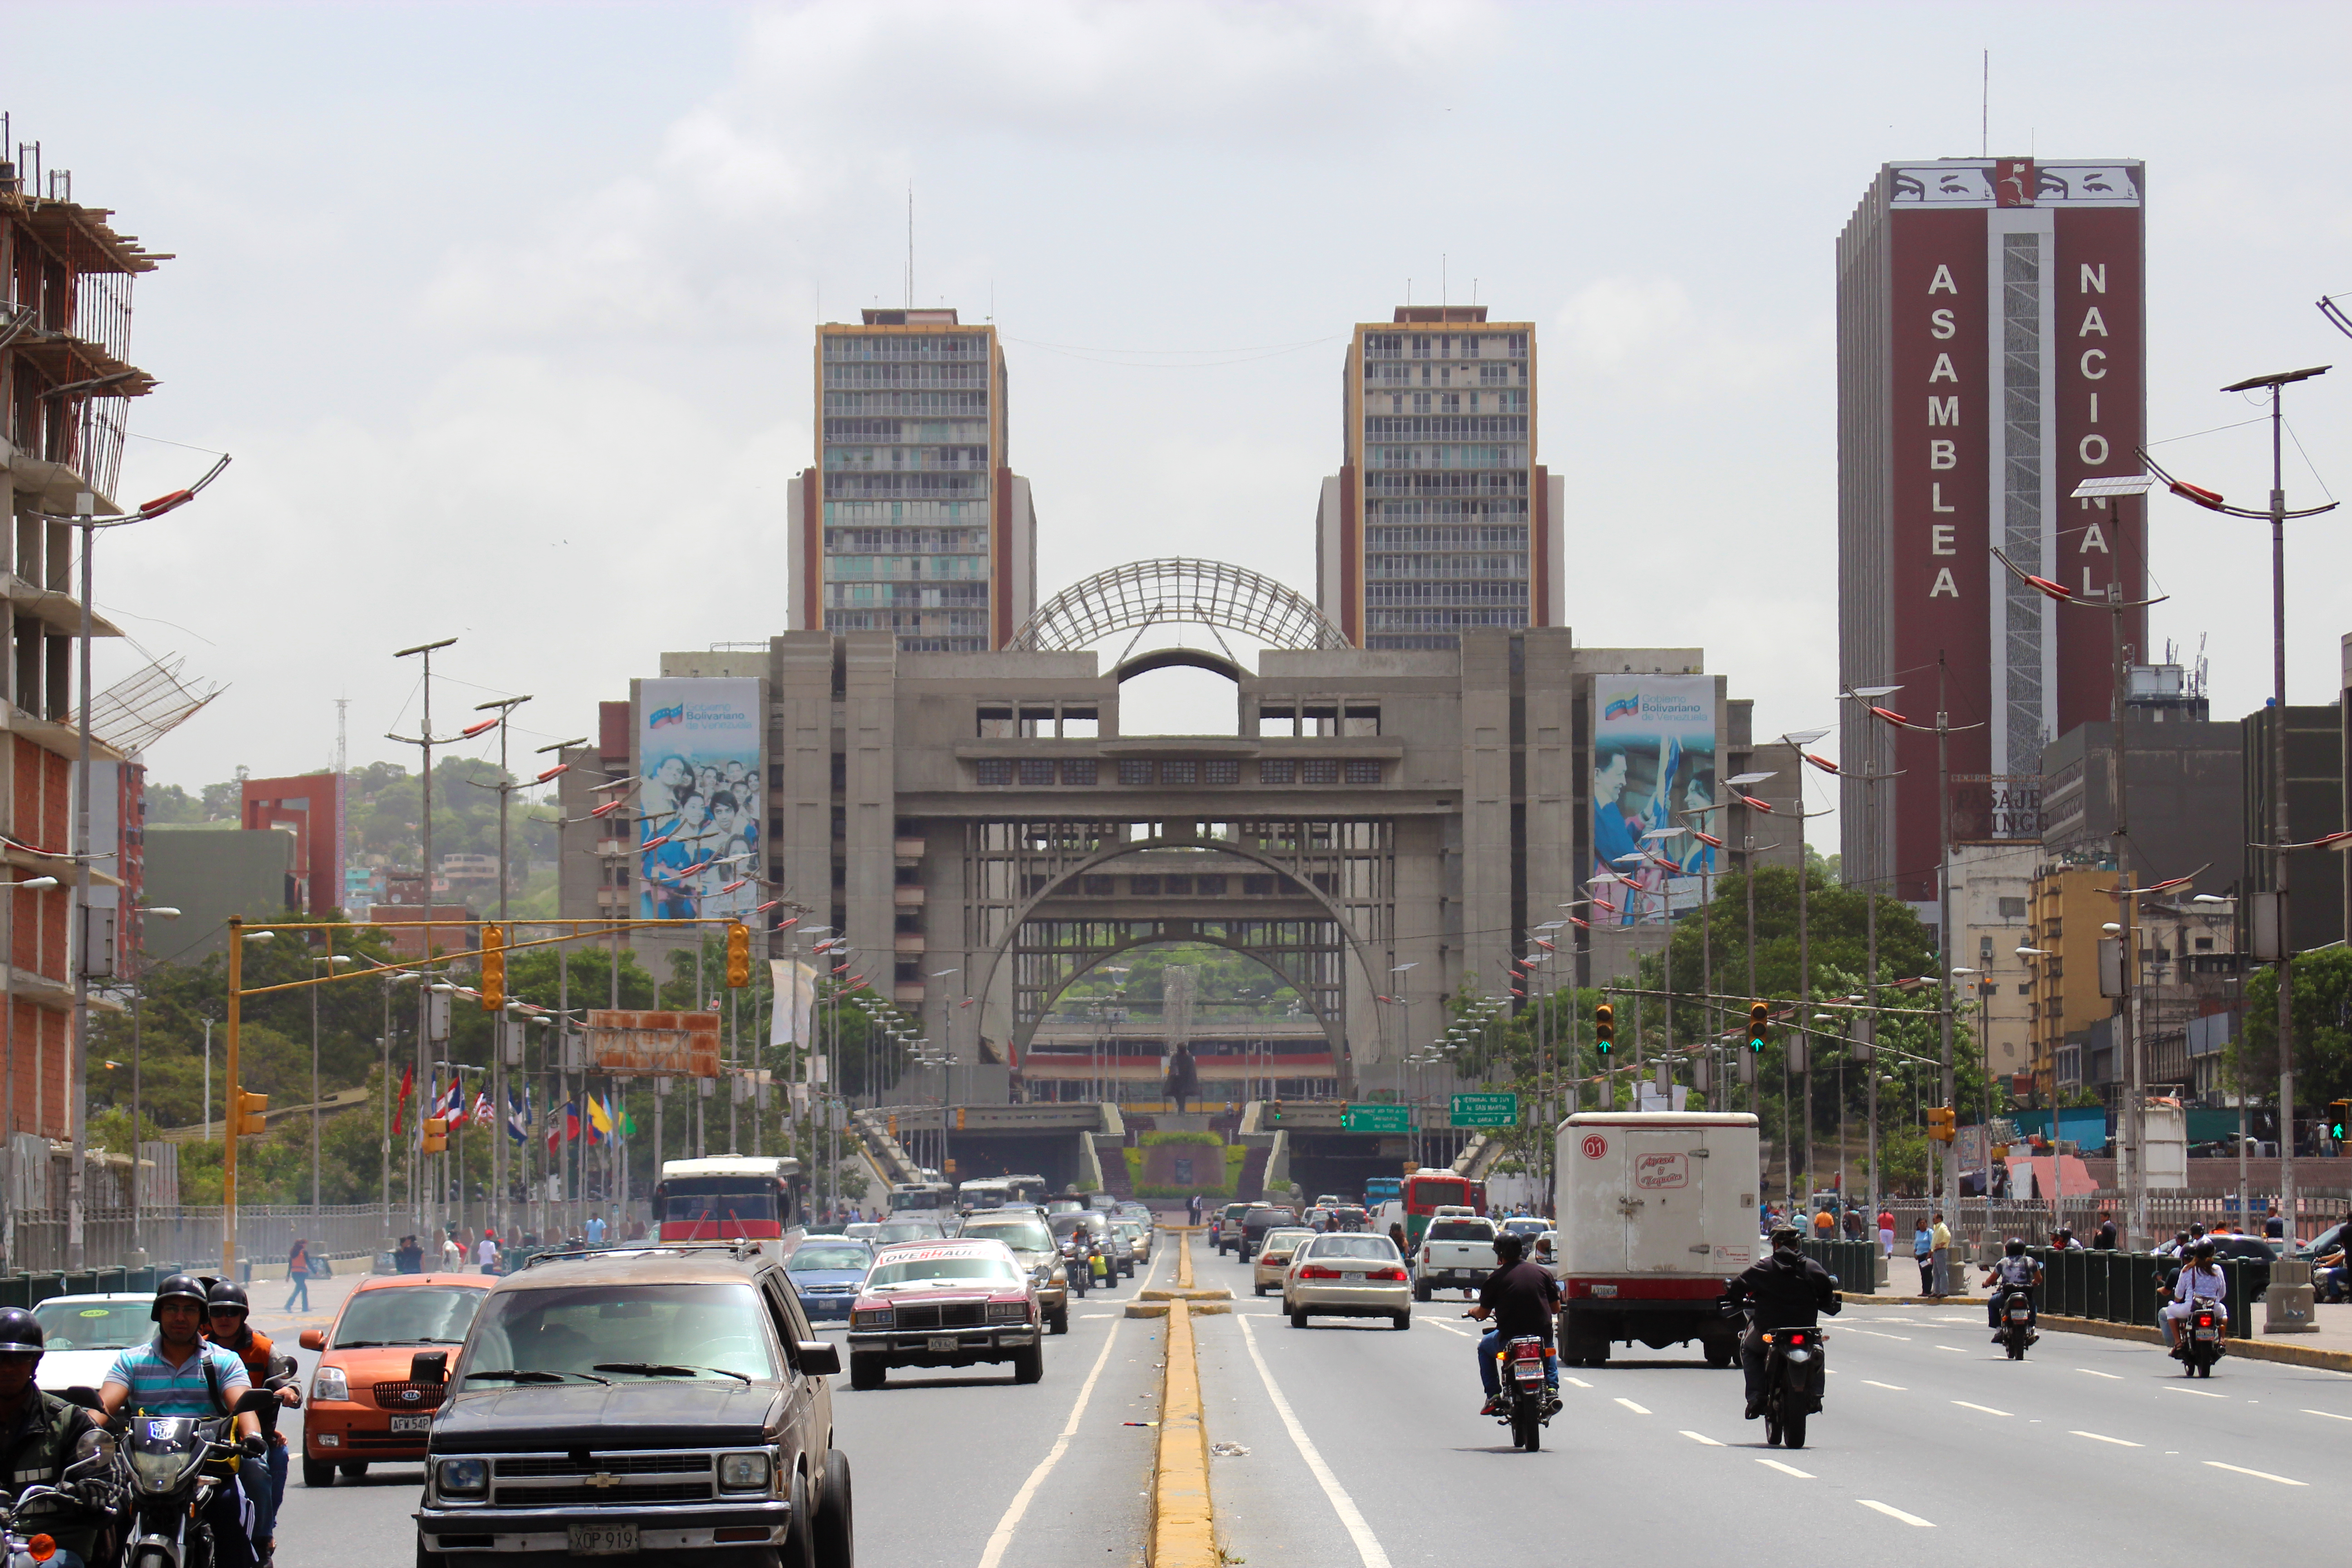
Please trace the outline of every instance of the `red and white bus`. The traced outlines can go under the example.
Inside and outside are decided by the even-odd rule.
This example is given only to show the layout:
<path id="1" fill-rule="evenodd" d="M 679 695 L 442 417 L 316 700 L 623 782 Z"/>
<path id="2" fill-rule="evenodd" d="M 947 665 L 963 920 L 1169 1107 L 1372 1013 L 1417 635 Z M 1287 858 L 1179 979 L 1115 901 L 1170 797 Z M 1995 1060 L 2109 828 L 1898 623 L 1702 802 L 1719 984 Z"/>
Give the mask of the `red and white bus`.
<path id="1" fill-rule="evenodd" d="M 1483 1216 L 1487 1211 L 1486 1184 L 1441 1169 L 1418 1171 L 1403 1177 L 1395 1206 L 1402 1214 L 1409 1247 L 1418 1245 L 1432 1218 L 1441 1207 L 1458 1206 Z M 1380 1229 L 1392 1222 L 1381 1220 Z"/>
<path id="2" fill-rule="evenodd" d="M 743 1240 L 774 1241 L 797 1222 L 800 1163 L 792 1157 L 724 1157 L 666 1161 L 653 1196 L 659 1242 Z"/>

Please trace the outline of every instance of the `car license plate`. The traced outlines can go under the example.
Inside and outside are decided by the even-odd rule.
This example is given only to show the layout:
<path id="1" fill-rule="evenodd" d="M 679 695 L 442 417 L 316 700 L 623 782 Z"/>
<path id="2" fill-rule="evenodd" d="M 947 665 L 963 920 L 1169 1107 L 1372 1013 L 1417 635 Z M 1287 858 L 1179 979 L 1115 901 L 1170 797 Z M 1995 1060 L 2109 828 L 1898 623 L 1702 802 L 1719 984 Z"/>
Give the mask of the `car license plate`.
<path id="1" fill-rule="evenodd" d="M 950 1336 L 933 1336 L 927 1339 L 927 1352 L 933 1353 L 953 1353 L 959 1347 L 959 1342 L 956 1338 Z"/>
<path id="2" fill-rule="evenodd" d="M 394 1435 L 427 1433 L 430 1428 L 432 1417 L 425 1415 L 396 1415 L 390 1417 L 390 1430 Z"/>
<path id="3" fill-rule="evenodd" d="M 639 1550 L 639 1527 L 635 1522 L 617 1523 L 568 1524 L 569 1550 L 573 1555 L 604 1555 L 636 1553 Z"/>

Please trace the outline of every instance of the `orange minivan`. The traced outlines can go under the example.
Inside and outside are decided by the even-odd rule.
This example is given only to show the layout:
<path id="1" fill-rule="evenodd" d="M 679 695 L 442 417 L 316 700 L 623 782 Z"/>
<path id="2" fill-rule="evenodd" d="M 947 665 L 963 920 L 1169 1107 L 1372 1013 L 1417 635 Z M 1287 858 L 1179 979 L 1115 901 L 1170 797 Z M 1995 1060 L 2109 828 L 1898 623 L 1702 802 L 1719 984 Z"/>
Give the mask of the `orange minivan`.
<path id="1" fill-rule="evenodd" d="M 299 1338 L 302 1349 L 321 1352 L 304 1410 L 302 1475 L 305 1487 L 331 1487 L 338 1472 L 356 1480 L 376 1461 L 421 1463 L 425 1457 L 431 1416 L 444 1398 L 445 1386 L 411 1381 L 412 1358 L 420 1351 L 441 1347 L 453 1351 L 463 1342 L 494 1277 L 425 1272 L 369 1278 L 354 1288 L 329 1331 L 304 1330 Z"/>

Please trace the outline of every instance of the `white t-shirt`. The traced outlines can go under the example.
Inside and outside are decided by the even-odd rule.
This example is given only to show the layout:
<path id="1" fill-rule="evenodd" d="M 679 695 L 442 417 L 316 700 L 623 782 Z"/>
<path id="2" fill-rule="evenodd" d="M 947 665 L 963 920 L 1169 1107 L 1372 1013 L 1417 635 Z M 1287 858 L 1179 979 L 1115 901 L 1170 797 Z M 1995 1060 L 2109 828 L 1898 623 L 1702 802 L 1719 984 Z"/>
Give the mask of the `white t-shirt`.
<path id="1" fill-rule="evenodd" d="M 494 1239 L 486 1236 L 479 1242 L 477 1251 L 478 1265 L 485 1268 L 496 1262 L 499 1256 L 499 1248 Z"/>
<path id="2" fill-rule="evenodd" d="M 464 1254 L 462 1249 L 453 1237 L 445 1237 L 441 1249 L 442 1261 L 445 1268 L 453 1270 L 462 1265 Z"/>

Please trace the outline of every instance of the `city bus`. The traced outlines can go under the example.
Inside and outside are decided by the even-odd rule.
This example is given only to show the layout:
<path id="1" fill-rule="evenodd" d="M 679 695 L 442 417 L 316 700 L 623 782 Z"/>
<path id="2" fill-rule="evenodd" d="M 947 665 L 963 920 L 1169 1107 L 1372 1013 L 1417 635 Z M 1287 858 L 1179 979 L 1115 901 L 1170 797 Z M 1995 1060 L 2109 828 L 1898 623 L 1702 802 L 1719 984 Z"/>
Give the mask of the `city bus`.
<path id="1" fill-rule="evenodd" d="M 893 1216 L 908 1214 L 929 1214 L 944 1215 L 955 1206 L 956 1188 L 942 1181 L 904 1184 L 894 1184 L 889 1194 L 889 1210 Z"/>
<path id="2" fill-rule="evenodd" d="M 1436 1210 L 1445 1206 L 1461 1206 L 1483 1215 L 1486 1211 L 1486 1184 L 1444 1170 L 1422 1170 L 1403 1177 L 1397 1203 L 1402 1209 L 1409 1246 L 1417 1247 Z"/>
<path id="3" fill-rule="evenodd" d="M 653 1197 L 658 1240 L 663 1243 L 747 1239 L 772 1244 L 800 1221 L 801 1163 L 790 1157 L 724 1157 L 665 1161 Z"/>
<path id="4" fill-rule="evenodd" d="M 1367 1180 L 1364 1184 L 1363 1205 L 1369 1214 L 1377 1212 L 1384 1204 L 1400 1201 L 1402 1177 L 1379 1177 Z"/>

